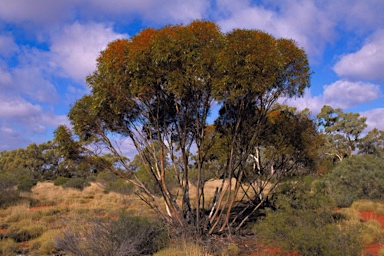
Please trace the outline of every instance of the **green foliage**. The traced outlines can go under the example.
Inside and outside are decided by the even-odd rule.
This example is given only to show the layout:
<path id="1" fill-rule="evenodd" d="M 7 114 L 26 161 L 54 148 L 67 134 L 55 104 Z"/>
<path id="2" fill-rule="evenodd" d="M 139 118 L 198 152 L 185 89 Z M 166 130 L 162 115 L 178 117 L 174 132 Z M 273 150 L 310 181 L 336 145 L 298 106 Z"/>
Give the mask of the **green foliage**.
<path id="1" fill-rule="evenodd" d="M 4 174 L 0 173 L 0 207 L 4 207 L 14 203 L 19 199 L 19 194 L 15 187 L 17 183 L 16 179 L 12 177 L 8 174 Z"/>
<path id="2" fill-rule="evenodd" d="M 109 171 L 102 171 L 104 172 L 100 172 L 97 176 L 96 181 L 100 183 L 104 186 L 104 191 L 108 193 L 109 192 L 115 192 L 123 194 L 128 194 L 132 193 L 134 189 L 132 184 L 131 184 L 119 177 L 115 174 Z"/>
<path id="3" fill-rule="evenodd" d="M 194 21 L 187 25 L 168 26 L 160 29 L 145 29 L 128 40 L 121 39 L 110 43 L 97 60 L 97 70 L 86 78 L 92 92 L 75 103 L 68 116 L 81 142 L 102 145 L 122 161 L 118 162 L 125 168 L 124 172 L 139 177 L 135 182 L 140 189 L 140 195 L 156 209 L 163 209 L 164 201 L 169 212 L 157 211 L 165 220 L 185 226 L 191 223 L 202 225 L 198 208 L 205 208 L 203 182 L 210 171 L 204 170 L 206 162 L 211 160 L 208 154 L 211 139 L 217 134 L 224 135 L 225 153 L 219 156 L 219 169 L 214 174 L 225 179 L 237 178 L 236 190 L 232 193 L 228 189 L 219 189 L 218 198 L 228 203 L 219 203 L 210 221 L 213 229 L 227 230 L 226 223 L 239 224 L 228 220 L 243 185 L 245 161 L 256 147 L 269 147 L 275 150 L 266 159 L 269 170 L 277 165 L 282 172 L 295 171 L 308 163 L 308 148 L 302 148 L 300 142 L 309 142 L 314 135 L 311 122 L 306 115 L 286 115 L 276 126 L 295 124 L 289 131 L 300 131 L 291 139 L 285 134 L 272 138 L 273 133 L 266 134 L 267 115 L 279 97 L 301 97 L 310 82 L 310 68 L 305 52 L 291 40 L 276 38 L 262 31 L 239 29 L 223 34 L 215 23 L 207 21 Z M 139 153 L 139 164 L 134 168 L 128 165 L 110 140 L 111 135 L 129 138 Z M 206 138 L 205 131 L 209 114 L 214 100 L 222 106 L 215 124 L 216 131 Z M 195 205 L 191 206 L 189 183 L 197 186 Z M 181 185 L 182 200 L 177 200 L 173 185 Z M 153 200 L 154 193 L 163 195 L 162 200 Z M 193 144 L 198 149 L 195 157 L 192 152 Z M 196 219 L 182 220 L 183 216 Z M 269 136 L 271 141 L 263 140 Z M 285 129 L 278 129 L 282 134 Z M 249 196 L 247 201 L 254 201 Z M 224 195 L 230 195 L 226 200 Z"/>
<path id="4" fill-rule="evenodd" d="M 254 228 L 256 233 L 263 239 L 272 244 L 277 242 L 279 247 L 287 251 L 294 251 L 302 255 L 360 255 L 362 246 L 359 240 L 359 227 L 340 224 L 334 217 L 333 206 L 331 198 L 323 191 L 319 191 L 308 182 L 304 182 L 307 183 L 303 185 L 297 184 L 287 184 L 283 189 L 283 193 L 278 196 L 276 203 L 276 210 L 267 210 L 265 219 L 256 224 Z M 297 188 L 292 190 L 292 185 Z"/>
<path id="5" fill-rule="evenodd" d="M 124 212 L 116 219 L 95 219 L 89 220 L 76 227 L 65 230 L 61 237 L 57 238 L 55 245 L 57 249 L 77 255 L 130 255 L 134 256 L 145 255 L 150 255 L 164 247 L 168 244 L 168 234 L 165 228 L 158 223 L 139 217 L 133 217 Z"/>
<path id="6" fill-rule="evenodd" d="M 66 188 L 72 188 L 82 190 L 86 187 L 90 185 L 85 178 L 72 178 L 62 185 L 62 186 Z"/>
<path id="7" fill-rule="evenodd" d="M 355 201 L 359 199 L 382 200 L 384 193 L 384 159 L 375 157 L 371 155 L 356 155 L 339 163 L 332 172 L 331 172 L 324 178 L 331 188 L 331 193 L 339 207 L 346 207 L 351 205 Z"/>
<path id="8" fill-rule="evenodd" d="M 357 113 L 344 113 L 341 108 L 334 109 L 330 106 L 324 105 L 321 110 L 321 111 L 317 116 L 319 126 L 324 133 L 325 142 L 323 148 L 325 156 L 341 161 L 345 158 L 354 154 L 359 145 L 360 135 L 367 126 L 366 123 L 366 117 L 362 117 Z"/>
<path id="9" fill-rule="evenodd" d="M 379 157 L 384 158 L 384 131 L 379 131 L 379 130 L 375 128 L 375 129 L 371 130 L 366 136 L 362 138 L 359 144 L 359 153 L 362 154 L 370 154 L 376 156 L 374 157 Z"/>
<path id="10" fill-rule="evenodd" d="M 37 184 L 37 180 L 30 177 L 26 175 L 24 175 L 19 177 L 18 178 L 18 183 L 17 188 L 19 191 L 30 192 L 31 192 L 32 187 L 36 185 Z"/>
<path id="11" fill-rule="evenodd" d="M 60 177 L 62 176 L 58 177 L 54 180 L 54 185 L 57 186 L 61 186 L 65 184 L 70 178 L 64 177 Z"/>

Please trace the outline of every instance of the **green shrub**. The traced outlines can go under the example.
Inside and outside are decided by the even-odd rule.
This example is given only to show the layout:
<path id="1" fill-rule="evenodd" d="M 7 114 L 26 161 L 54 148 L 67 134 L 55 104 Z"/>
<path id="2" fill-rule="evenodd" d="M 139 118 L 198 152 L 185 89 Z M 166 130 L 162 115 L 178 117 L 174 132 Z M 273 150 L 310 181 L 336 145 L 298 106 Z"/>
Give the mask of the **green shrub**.
<path id="1" fill-rule="evenodd" d="M 334 170 L 329 173 L 326 178 L 327 181 L 330 185 L 331 193 L 339 207 L 348 207 L 355 201 L 359 199 L 380 200 L 384 199 L 384 159 L 376 158 L 370 155 L 357 155 L 344 160 L 336 166 Z"/>
<path id="2" fill-rule="evenodd" d="M 264 220 L 258 222 L 254 228 L 256 234 L 267 242 L 272 243 L 278 242 L 279 246 L 286 251 L 295 251 L 304 256 L 307 255 L 359 255 L 362 246 L 359 240 L 360 229 L 360 225 L 343 225 L 341 218 L 336 218 L 333 209 L 332 199 L 326 194 L 313 188 L 310 183 L 307 182 L 302 185 L 296 185 L 294 189 L 289 189 L 290 185 L 286 185 L 281 194 L 277 197 L 275 202 L 276 210 L 266 210 L 266 216 Z"/>
<path id="3" fill-rule="evenodd" d="M 168 241 L 168 234 L 165 228 L 160 224 L 143 218 L 130 216 L 125 212 L 117 219 L 105 219 L 101 218 L 86 220 L 81 223 L 77 223 L 76 227 L 69 228 L 63 232 L 62 236 L 56 239 L 55 243 L 55 247 L 59 250 L 77 255 L 141 255 L 150 255 L 167 245 Z"/>
<path id="4" fill-rule="evenodd" d="M 64 177 L 57 177 L 54 181 L 54 185 L 57 186 L 61 186 L 65 184 L 69 179 L 70 178 Z"/>
<path id="5" fill-rule="evenodd" d="M 19 193 L 16 189 L 15 187 L 17 183 L 16 179 L 12 178 L 10 175 L 4 174 L 0 174 L 0 207 L 5 207 L 15 203 L 19 198 Z"/>
<path id="6" fill-rule="evenodd" d="M 134 186 L 126 181 L 119 177 L 115 174 L 109 171 L 104 171 L 99 173 L 96 179 L 96 181 L 103 185 L 104 187 L 104 191 L 107 193 L 111 192 L 115 192 L 123 194 L 128 194 L 132 193 L 133 190 L 134 192 Z"/>
<path id="7" fill-rule="evenodd" d="M 66 188 L 72 188 L 82 190 L 85 189 L 83 188 L 90 185 L 87 181 L 86 179 L 82 178 L 72 178 L 62 185 L 62 186 Z"/>
<path id="8" fill-rule="evenodd" d="M 17 188 L 20 191 L 27 192 L 31 192 L 32 187 L 36 185 L 37 184 L 37 180 L 30 177 L 26 175 L 23 175 L 18 178 L 18 183 L 19 181 Z"/>

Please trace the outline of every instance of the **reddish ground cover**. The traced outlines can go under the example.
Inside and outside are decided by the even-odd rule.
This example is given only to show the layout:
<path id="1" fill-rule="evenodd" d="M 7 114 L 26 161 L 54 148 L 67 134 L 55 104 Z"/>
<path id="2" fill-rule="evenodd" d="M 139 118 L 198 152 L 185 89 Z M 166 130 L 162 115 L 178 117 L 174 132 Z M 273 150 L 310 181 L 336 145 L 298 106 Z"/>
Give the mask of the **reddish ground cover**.
<path id="1" fill-rule="evenodd" d="M 383 229 L 384 227 L 384 216 L 382 215 L 378 215 L 373 212 L 360 212 L 360 215 L 363 220 L 375 220 L 379 222 L 382 227 Z M 369 244 L 371 245 L 367 245 L 366 249 L 363 251 L 363 255 L 370 255 L 374 256 L 379 254 L 378 253 L 381 248 L 382 247 L 378 244 Z"/>

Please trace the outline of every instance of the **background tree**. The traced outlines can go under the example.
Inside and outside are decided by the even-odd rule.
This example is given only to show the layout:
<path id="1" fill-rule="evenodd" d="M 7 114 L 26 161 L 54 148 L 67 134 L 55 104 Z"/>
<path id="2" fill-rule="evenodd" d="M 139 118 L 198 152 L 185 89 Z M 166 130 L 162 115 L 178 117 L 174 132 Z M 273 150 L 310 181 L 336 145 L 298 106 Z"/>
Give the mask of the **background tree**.
<path id="1" fill-rule="evenodd" d="M 360 137 L 363 131 L 368 126 L 365 124 L 366 118 L 361 116 L 357 113 L 345 113 L 340 109 L 334 109 L 330 106 L 324 105 L 317 117 L 319 126 L 324 134 L 325 143 L 324 145 L 325 155 L 332 157 L 336 157 L 339 161 L 356 153 L 356 149 L 358 148 Z"/>
<path id="2" fill-rule="evenodd" d="M 305 53 L 292 40 L 278 39 L 260 31 L 236 30 L 227 34 L 221 33 L 214 22 L 196 21 L 186 26 L 170 26 L 158 30 L 146 29 L 129 40 L 118 40 L 111 43 L 98 59 L 97 69 L 87 80 L 92 92 L 75 103 L 69 114 L 76 133 L 83 143 L 97 143 L 119 158 L 121 167 L 125 169 L 126 178 L 140 189 L 140 196 L 167 222 L 180 227 L 185 231 L 190 227 L 199 233 L 223 232 L 227 226 L 231 229 L 243 225 L 249 215 L 262 204 L 252 205 L 252 210 L 243 216 L 245 220 L 241 224 L 233 214 L 234 203 L 240 192 L 244 190 L 243 177 L 248 156 L 257 147 L 274 145 L 279 150 L 274 140 L 263 146 L 263 137 L 271 108 L 280 96 L 301 96 L 309 83 L 309 67 Z M 210 141 L 220 133 L 227 148 L 223 156 L 222 186 L 218 188 L 217 201 L 214 208 L 205 201 L 204 184 Z M 129 138 L 138 151 L 138 156 L 145 170 L 153 180 L 161 195 L 161 200 L 142 182 L 111 139 L 117 136 Z M 207 120 L 213 100 L 218 102 L 221 108 L 212 133 L 207 134 Z M 180 177 L 181 193 L 174 192 L 169 186 L 167 177 L 170 166 Z M 190 169 L 197 169 L 196 194 L 193 199 L 190 194 Z M 293 173 L 297 168 L 279 167 L 279 171 L 289 170 Z M 193 145 L 197 148 L 196 153 L 191 152 Z M 249 196 L 244 202 L 254 199 Z M 231 192 L 233 181 L 235 189 Z"/>
<path id="3" fill-rule="evenodd" d="M 384 158 L 384 131 L 381 131 L 375 128 L 369 132 L 366 136 L 361 139 L 359 145 L 358 144 L 359 150 L 359 154 L 370 154 L 376 156 L 374 157 Z"/>

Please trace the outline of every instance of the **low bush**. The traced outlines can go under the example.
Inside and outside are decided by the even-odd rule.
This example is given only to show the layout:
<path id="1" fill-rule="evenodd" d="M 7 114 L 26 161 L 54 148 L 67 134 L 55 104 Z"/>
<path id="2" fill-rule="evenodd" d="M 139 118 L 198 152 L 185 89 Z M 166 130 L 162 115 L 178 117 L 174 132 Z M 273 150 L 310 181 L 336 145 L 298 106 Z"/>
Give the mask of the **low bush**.
<path id="1" fill-rule="evenodd" d="M 334 217 L 335 215 L 333 208 L 332 199 L 325 193 L 315 190 L 308 182 L 302 185 L 296 185 L 295 189 L 286 189 L 277 197 L 275 202 L 276 210 L 267 209 L 265 219 L 257 223 L 254 228 L 256 234 L 268 243 L 276 243 L 277 240 L 279 246 L 286 251 L 294 251 L 304 256 L 307 255 L 360 255 L 362 245 L 359 240 L 360 229 L 360 225 L 343 225 L 342 220 Z"/>
<path id="2" fill-rule="evenodd" d="M 57 186 L 61 186 L 65 184 L 69 179 L 70 178 L 64 177 L 57 177 L 54 181 L 54 185 Z"/>
<path id="3" fill-rule="evenodd" d="M 134 186 L 126 181 L 119 177 L 115 174 L 109 171 L 102 171 L 104 172 L 100 172 L 97 176 L 96 181 L 103 185 L 105 193 L 114 192 L 116 192 L 122 194 L 131 194 L 134 190 Z"/>
<path id="4" fill-rule="evenodd" d="M 90 186 L 86 179 L 82 178 L 72 178 L 62 185 L 62 186 L 66 188 L 72 188 L 80 190 L 83 190 L 85 187 Z"/>
<path id="5" fill-rule="evenodd" d="M 355 201 L 361 199 L 376 200 L 380 200 L 384 199 L 384 159 L 374 157 L 370 155 L 357 155 L 344 160 L 335 167 L 335 169 L 330 172 L 325 179 L 330 185 L 331 193 L 339 207 L 348 207 Z"/>
<path id="6" fill-rule="evenodd" d="M 17 181 L 9 175 L 5 174 L 0 174 L 0 207 L 5 207 L 13 204 L 16 203 L 19 198 L 19 193 L 16 189 L 15 187 L 17 183 Z"/>
<path id="7" fill-rule="evenodd" d="M 142 218 L 129 216 L 126 212 L 117 219 L 111 219 L 99 218 L 88 220 L 84 220 L 81 224 L 77 223 L 76 227 L 69 228 L 63 232 L 62 236 L 56 239 L 55 246 L 58 250 L 78 255 L 130 255 L 134 256 L 145 255 L 150 255 L 167 245 L 168 241 L 168 234 L 165 228 L 158 223 Z"/>
<path id="8" fill-rule="evenodd" d="M 26 175 L 21 175 L 23 176 L 18 177 L 18 182 L 17 189 L 20 191 L 27 192 L 31 192 L 31 189 L 37 184 L 37 180 L 30 177 Z"/>

